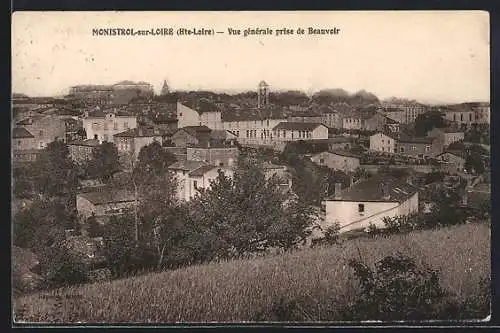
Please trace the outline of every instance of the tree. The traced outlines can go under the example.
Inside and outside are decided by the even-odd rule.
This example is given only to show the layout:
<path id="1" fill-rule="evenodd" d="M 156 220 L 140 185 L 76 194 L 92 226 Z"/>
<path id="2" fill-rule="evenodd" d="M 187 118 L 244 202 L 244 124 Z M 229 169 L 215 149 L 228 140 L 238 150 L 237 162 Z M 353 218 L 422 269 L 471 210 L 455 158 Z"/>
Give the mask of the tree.
<path id="1" fill-rule="evenodd" d="M 121 169 L 117 147 L 112 143 L 108 142 L 104 142 L 93 150 L 93 157 L 89 164 L 90 169 L 90 173 L 92 176 L 101 180 L 104 182 L 109 182 L 113 175 L 121 170 Z"/>
<path id="2" fill-rule="evenodd" d="M 134 218 L 129 213 L 121 216 L 112 216 L 104 228 L 103 233 L 104 249 L 104 253 L 110 269 L 115 276 L 122 276 L 128 272 L 133 268 L 132 261 L 136 250 L 134 238 Z"/>
<path id="3" fill-rule="evenodd" d="M 51 246 L 65 238 L 65 231 L 67 224 L 71 219 L 70 213 L 66 209 L 67 207 L 63 201 L 52 199 L 36 199 L 28 208 L 21 210 L 14 215 L 13 220 L 13 241 L 15 245 L 24 248 L 30 248 L 36 253 L 40 253 L 43 249 Z"/>
<path id="4" fill-rule="evenodd" d="M 428 131 L 430 131 L 435 128 L 442 128 L 446 127 L 445 121 L 441 113 L 435 111 L 431 111 L 426 113 L 418 115 L 415 121 L 415 134 L 418 136 L 426 136 Z"/>
<path id="5" fill-rule="evenodd" d="M 480 174 L 485 171 L 485 165 L 483 157 L 485 155 L 487 155 L 487 153 L 481 146 L 477 145 L 473 145 L 468 151 L 465 162 L 464 166 L 467 171 L 473 173 Z"/>
<path id="6" fill-rule="evenodd" d="M 48 144 L 35 163 L 34 168 L 38 171 L 35 179 L 36 187 L 39 193 L 46 194 L 52 196 L 65 196 L 71 201 L 76 196 L 77 180 L 77 175 L 76 168 L 69 156 L 69 151 L 66 145 L 63 142 L 55 141 Z"/>
<path id="7" fill-rule="evenodd" d="M 232 180 L 220 171 L 217 179 L 210 188 L 201 191 L 201 194 L 192 200 L 191 208 L 198 225 L 205 227 L 205 232 L 215 236 L 214 247 L 210 250 L 215 252 L 214 257 L 237 257 L 245 254 L 263 251 L 270 247 L 279 247 L 288 249 L 303 241 L 307 234 L 306 227 L 312 223 L 310 211 L 305 204 L 293 199 L 279 189 L 277 178 L 273 177 L 267 180 L 263 172 L 256 165 L 237 169 Z"/>

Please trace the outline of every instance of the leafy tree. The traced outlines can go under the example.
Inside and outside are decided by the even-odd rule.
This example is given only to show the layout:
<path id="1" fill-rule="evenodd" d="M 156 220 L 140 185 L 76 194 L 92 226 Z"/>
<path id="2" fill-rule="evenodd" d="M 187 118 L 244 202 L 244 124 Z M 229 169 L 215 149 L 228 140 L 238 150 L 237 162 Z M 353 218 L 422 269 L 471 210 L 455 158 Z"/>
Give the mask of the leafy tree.
<path id="1" fill-rule="evenodd" d="M 176 158 L 173 154 L 168 151 L 163 149 L 160 143 L 156 142 L 152 143 L 143 147 L 140 151 L 138 156 L 138 160 L 134 167 L 134 173 L 135 173 L 141 176 L 146 175 L 155 177 L 166 173 L 170 165 L 176 162 Z"/>
<path id="2" fill-rule="evenodd" d="M 27 208 L 16 213 L 13 218 L 13 241 L 15 245 L 24 248 L 31 248 L 33 252 L 38 253 L 47 247 L 50 247 L 65 238 L 65 230 L 68 223 L 72 218 L 64 202 L 55 199 L 49 200 L 45 199 L 39 200 L 37 199 Z"/>
<path id="3" fill-rule="evenodd" d="M 33 163 L 29 163 L 19 166 L 14 166 L 12 169 L 13 195 L 20 198 L 31 198 L 35 193 L 35 177 L 36 173 Z"/>
<path id="4" fill-rule="evenodd" d="M 479 174 L 483 173 L 485 170 L 485 165 L 484 161 L 483 156 L 489 154 L 481 146 L 477 145 L 473 145 L 468 151 L 465 162 L 464 166 L 467 171 L 472 172 Z"/>
<path id="5" fill-rule="evenodd" d="M 69 156 L 69 151 L 66 145 L 63 142 L 55 141 L 48 144 L 35 163 L 34 167 L 37 172 L 35 179 L 36 187 L 39 193 L 46 194 L 52 196 L 65 196 L 73 200 L 76 195 L 77 181 L 77 174 L 75 166 Z"/>
<path id="6" fill-rule="evenodd" d="M 121 170 L 121 169 L 117 147 L 112 143 L 108 142 L 104 142 L 93 150 L 93 157 L 89 164 L 90 170 L 90 174 L 94 177 L 99 179 L 105 182 L 109 182 L 113 175 Z"/>
<path id="7" fill-rule="evenodd" d="M 127 273 L 132 269 L 132 261 L 137 250 L 136 251 L 134 236 L 134 220 L 133 216 L 128 214 L 120 216 L 112 216 L 104 228 L 103 232 L 104 252 L 109 267 L 115 276 L 122 276 Z"/>
<path id="8" fill-rule="evenodd" d="M 87 276 L 88 269 L 81 258 L 74 256 L 67 252 L 63 246 L 60 245 L 52 247 L 46 249 L 44 255 L 41 260 L 41 266 L 44 272 L 47 287 L 53 288 L 78 284 L 82 284 L 88 282 L 89 280 Z"/>
<path id="9" fill-rule="evenodd" d="M 247 253 L 263 251 L 270 247 L 280 247 L 288 249 L 304 240 L 306 233 L 305 229 L 312 221 L 309 210 L 304 204 L 294 200 L 286 200 L 290 198 L 278 188 L 278 180 L 274 177 L 268 180 L 257 166 L 247 168 L 241 168 L 236 171 L 232 180 L 221 171 L 217 179 L 210 188 L 201 191 L 201 194 L 193 199 L 191 207 L 198 225 L 205 227 L 205 233 L 211 234 L 214 239 L 212 251 L 215 251 L 214 257 L 223 257 L 240 256 Z"/>

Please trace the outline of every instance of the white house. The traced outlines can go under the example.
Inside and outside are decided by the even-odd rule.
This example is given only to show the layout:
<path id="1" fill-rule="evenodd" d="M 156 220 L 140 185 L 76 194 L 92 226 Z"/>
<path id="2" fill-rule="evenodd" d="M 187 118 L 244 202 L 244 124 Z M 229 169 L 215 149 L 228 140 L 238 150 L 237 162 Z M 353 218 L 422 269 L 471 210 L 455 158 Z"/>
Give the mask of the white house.
<path id="1" fill-rule="evenodd" d="M 322 124 L 318 123 L 289 122 L 281 122 L 273 128 L 273 139 L 278 142 L 280 141 L 284 142 L 288 141 L 311 140 L 324 139 L 328 139 L 328 127 Z"/>
<path id="2" fill-rule="evenodd" d="M 384 175 L 375 175 L 368 179 L 354 185 L 343 193 L 340 184 L 335 185 L 335 196 L 325 200 L 323 204 L 326 212 L 325 217 L 325 226 L 339 223 L 341 232 L 359 229 L 364 229 L 368 227 L 372 224 L 380 228 L 385 227 L 383 220 L 386 217 L 406 216 L 418 212 L 419 201 L 418 196 L 418 189 L 404 180 L 398 179 Z"/>
<path id="3" fill-rule="evenodd" d="M 178 183 L 177 190 L 177 195 L 180 200 L 190 201 L 197 193 L 200 188 L 208 188 L 212 182 L 217 178 L 219 170 L 223 171 L 226 176 L 233 177 L 233 172 L 231 168 L 215 166 L 202 161 L 181 160 L 169 166 L 169 170 L 173 171 L 176 177 Z"/>
<path id="4" fill-rule="evenodd" d="M 137 128 L 137 117 L 134 115 L 121 114 L 113 112 L 105 112 L 99 111 L 92 114 L 87 114 L 83 119 L 83 127 L 85 130 L 87 135 L 87 139 L 96 139 L 101 143 L 104 141 L 113 142 L 114 135 L 131 129 Z"/>
<path id="5" fill-rule="evenodd" d="M 213 103 L 205 99 L 201 99 L 195 102 L 177 102 L 177 110 L 178 128 L 181 128 L 189 126 L 205 126 L 213 130 L 223 130 L 222 121 L 222 111 Z"/>

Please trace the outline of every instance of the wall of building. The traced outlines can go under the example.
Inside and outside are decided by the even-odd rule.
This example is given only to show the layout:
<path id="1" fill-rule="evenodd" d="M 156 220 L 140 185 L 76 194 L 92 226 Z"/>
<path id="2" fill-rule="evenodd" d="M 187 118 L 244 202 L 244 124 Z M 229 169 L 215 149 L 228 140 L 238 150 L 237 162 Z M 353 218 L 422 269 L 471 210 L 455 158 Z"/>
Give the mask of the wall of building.
<path id="1" fill-rule="evenodd" d="M 84 218 L 91 217 L 93 212 L 96 217 L 105 216 L 117 215 L 119 211 L 130 208 L 134 206 L 134 201 L 114 203 L 108 203 L 99 205 L 95 205 L 81 195 L 77 195 L 76 201 L 78 214 Z"/>
<path id="2" fill-rule="evenodd" d="M 236 134 L 238 142 L 242 144 L 269 145 L 273 144 L 275 136 L 273 133 L 273 128 L 282 122 L 286 122 L 286 119 L 265 119 L 261 120 L 252 120 L 230 121 L 226 121 L 222 123 L 223 129 L 228 130 Z"/>
<path id="3" fill-rule="evenodd" d="M 471 110 L 472 111 L 461 111 L 463 112 L 455 111 L 449 111 L 445 112 L 445 118 L 449 121 L 455 122 L 459 124 L 463 124 L 470 125 L 476 122 L 475 112 Z"/>
<path id="4" fill-rule="evenodd" d="M 396 146 L 397 152 L 404 155 L 418 157 L 431 157 L 435 156 L 443 151 L 443 147 L 436 140 L 432 143 L 426 143 L 404 142 L 398 142 Z"/>
<path id="5" fill-rule="evenodd" d="M 433 172 L 438 171 L 439 168 L 435 166 L 429 165 L 419 165 L 410 164 L 406 165 L 390 165 L 389 167 L 392 169 L 411 169 L 417 172 L 424 173 L 429 173 Z M 387 165 L 365 164 L 360 164 L 360 167 L 373 174 L 378 173 L 381 169 L 386 168 L 387 168 Z"/>
<path id="6" fill-rule="evenodd" d="M 37 118 L 33 119 L 33 123 L 28 125 L 23 125 L 29 132 L 33 134 L 35 143 L 35 148 L 39 149 L 44 148 L 51 142 L 57 140 L 55 139 L 65 141 L 66 126 L 64 121 L 57 116 L 51 115 L 36 119 Z"/>
<path id="7" fill-rule="evenodd" d="M 194 110 L 178 102 L 177 105 L 177 111 L 178 127 L 180 128 L 188 126 L 200 126 L 201 124 L 201 120 L 198 113 Z"/>
<path id="8" fill-rule="evenodd" d="M 395 140 L 388 136 L 382 133 L 378 133 L 371 136 L 370 137 L 370 150 L 384 152 L 394 153 L 395 151 L 396 145 Z"/>
<path id="9" fill-rule="evenodd" d="M 239 154 L 239 150 L 235 147 L 221 148 L 210 148 L 188 147 L 187 150 L 187 159 L 197 161 L 204 161 L 213 165 L 219 166 L 221 162 L 225 166 L 231 166 L 235 165 L 238 159 Z"/>
<path id="10" fill-rule="evenodd" d="M 199 142 L 197 138 L 182 130 L 180 130 L 173 134 L 171 141 L 175 144 L 176 147 L 182 147 L 184 148 L 190 145 L 195 145 L 199 144 Z"/>
<path id="11" fill-rule="evenodd" d="M 200 119 L 201 123 L 202 126 L 206 126 L 214 130 L 219 130 L 223 129 L 222 121 L 221 116 L 221 112 L 205 112 L 200 115 Z"/>
<path id="12" fill-rule="evenodd" d="M 332 225 L 337 222 L 341 225 L 341 232 L 344 232 L 355 229 L 367 228 L 371 223 L 378 227 L 384 227 L 383 221 L 384 217 L 393 217 L 399 215 L 398 202 L 370 202 L 332 201 L 326 201 L 326 213 L 325 220 L 327 225 Z M 364 214 L 359 214 L 359 204 L 364 204 Z"/>
<path id="13" fill-rule="evenodd" d="M 337 155 L 329 152 L 323 152 L 312 157 L 311 160 L 319 165 L 323 165 L 336 170 L 340 170 L 348 172 L 352 172 L 361 165 L 358 158 Z"/>
<path id="14" fill-rule="evenodd" d="M 23 150 L 36 149 L 36 143 L 34 138 L 13 138 L 12 141 L 12 149 L 17 150 Z"/>

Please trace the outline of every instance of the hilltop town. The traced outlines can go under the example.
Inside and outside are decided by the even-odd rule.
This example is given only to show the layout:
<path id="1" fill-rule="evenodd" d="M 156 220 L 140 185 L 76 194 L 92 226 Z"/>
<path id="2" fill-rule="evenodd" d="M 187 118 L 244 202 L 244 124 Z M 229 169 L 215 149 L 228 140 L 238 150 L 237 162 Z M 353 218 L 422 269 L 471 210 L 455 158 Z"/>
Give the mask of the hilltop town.
<path id="1" fill-rule="evenodd" d="M 268 250 L 307 247 L 327 241 L 331 235 L 352 237 L 387 228 L 406 217 L 432 226 L 458 223 L 489 214 L 490 178 L 489 103 L 467 103 L 447 105 L 430 105 L 398 98 L 383 101 L 367 91 L 351 94 L 341 89 L 319 91 L 311 96 L 297 91 L 274 91 L 264 80 L 252 91 L 232 95 L 205 91 L 171 91 L 166 82 L 158 95 L 147 82 L 122 81 L 113 85 L 72 86 L 65 97 L 31 97 L 14 93 L 12 119 L 13 208 L 14 243 L 18 248 L 45 255 L 54 262 L 72 252 L 84 264 L 86 280 L 107 279 L 127 272 L 126 262 L 151 260 L 159 267 L 179 267 L 193 261 L 199 262 Z M 206 251 L 206 256 L 182 253 L 185 218 L 209 227 L 195 242 L 209 242 L 196 251 Z M 24 289 L 43 280 L 39 271 L 38 281 L 33 273 L 27 274 Z M 220 229 L 209 235 L 223 219 L 238 227 L 234 230 Z M 220 196 L 239 200 L 237 206 L 217 202 Z M 271 221 L 262 221 L 282 203 L 284 208 Z M 145 241 L 142 255 L 129 253 L 141 240 Z M 116 253 L 110 263 L 109 244 L 113 244 Z M 56 243 L 62 246 L 64 254 L 53 249 Z M 224 241 L 222 253 L 214 247 Z M 297 211 L 305 216 L 297 219 Z"/>

